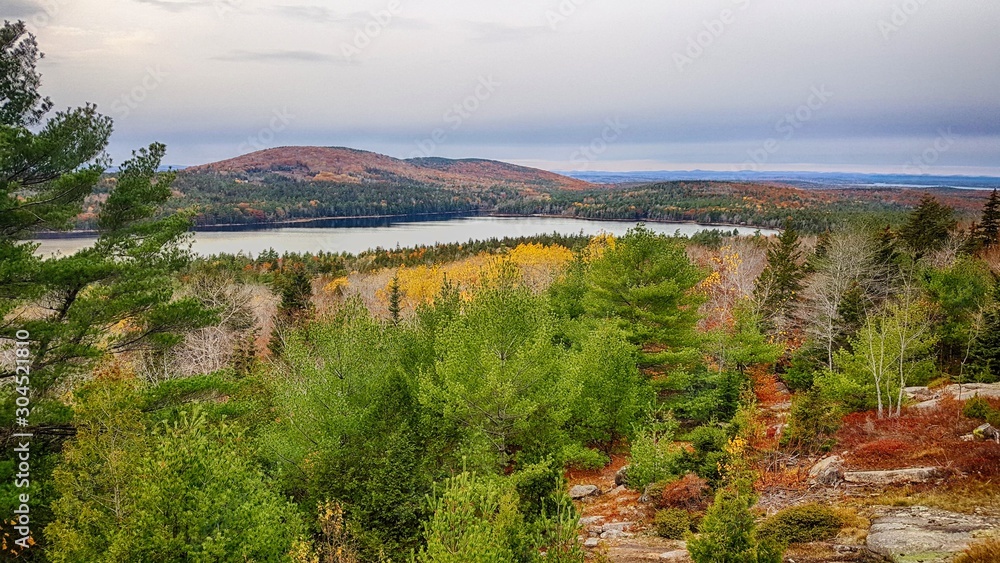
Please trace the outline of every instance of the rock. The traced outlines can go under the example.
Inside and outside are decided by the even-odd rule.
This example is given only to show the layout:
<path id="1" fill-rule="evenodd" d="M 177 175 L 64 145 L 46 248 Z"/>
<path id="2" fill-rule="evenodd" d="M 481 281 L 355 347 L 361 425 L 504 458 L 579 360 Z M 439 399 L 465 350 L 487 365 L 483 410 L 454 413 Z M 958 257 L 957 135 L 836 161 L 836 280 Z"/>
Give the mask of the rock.
<path id="1" fill-rule="evenodd" d="M 939 398 L 939 394 L 931 390 L 925 386 L 916 386 L 912 387 L 907 387 L 903 389 L 904 395 L 909 399 L 924 401 Z"/>
<path id="2" fill-rule="evenodd" d="M 618 522 L 608 523 L 603 526 L 604 532 L 623 532 L 627 529 L 629 529 L 634 526 L 634 522 L 624 521 L 626 522 Z"/>
<path id="3" fill-rule="evenodd" d="M 816 484 L 829 485 L 833 485 L 843 480 L 843 467 L 842 469 L 843 459 L 839 456 L 830 456 L 818 462 L 810 469 L 809 474 L 810 480 Z"/>
<path id="4" fill-rule="evenodd" d="M 937 478 L 941 473 L 940 468 L 932 467 L 925 467 L 921 468 L 914 468 L 894 470 L 880 471 L 844 472 L 844 480 L 850 483 L 873 485 L 885 485 L 928 482 Z"/>
<path id="5" fill-rule="evenodd" d="M 979 439 L 986 440 L 992 440 L 1000 443 L 1000 430 L 994 427 L 991 424 L 987 423 L 978 427 L 973 431 L 972 436 Z"/>
<path id="6" fill-rule="evenodd" d="M 686 550 L 675 550 L 669 552 L 661 553 L 658 558 L 659 560 L 664 561 L 671 561 L 676 563 L 687 562 L 691 560 L 689 555 Z"/>
<path id="7" fill-rule="evenodd" d="M 628 489 L 623 485 L 619 485 L 606 494 L 616 497 L 628 492 Z"/>
<path id="8" fill-rule="evenodd" d="M 969 383 L 960 385 L 956 384 L 950 385 L 941 390 L 942 394 L 952 395 L 956 400 L 964 401 L 968 400 L 977 396 L 985 398 L 1000 398 L 1000 383 L 984 384 L 986 383 Z"/>
<path id="9" fill-rule="evenodd" d="M 627 473 L 629 466 L 625 465 L 618 470 L 615 474 L 614 481 L 616 486 L 624 486 L 626 483 Z"/>
<path id="10" fill-rule="evenodd" d="M 570 497 L 574 500 L 579 500 L 591 496 L 600 494 L 600 489 L 594 485 L 578 485 L 571 488 L 569 492 Z"/>
<path id="11" fill-rule="evenodd" d="M 584 547 L 587 548 L 595 548 L 599 546 L 600 542 L 601 541 L 597 538 L 588 538 L 588 539 L 584 541 Z"/>
<path id="12" fill-rule="evenodd" d="M 600 539 L 612 539 L 625 538 L 632 537 L 632 534 L 619 530 L 607 530 L 600 534 Z"/>
<path id="13" fill-rule="evenodd" d="M 867 546 L 871 551 L 896 560 L 931 562 L 945 561 L 952 555 L 966 549 L 978 532 L 994 528 L 992 524 L 983 518 L 923 507 L 910 507 L 889 509 L 881 516 L 874 519 L 867 538 Z"/>
<path id="14" fill-rule="evenodd" d="M 938 408 L 941 404 L 941 399 L 933 399 L 918 403 L 909 407 L 909 409 L 924 411 L 934 410 Z"/>
<path id="15" fill-rule="evenodd" d="M 581 527 L 586 528 L 592 525 L 598 525 L 602 524 L 605 518 L 604 516 L 598 516 L 589 516 L 580 518 L 579 523 Z"/>

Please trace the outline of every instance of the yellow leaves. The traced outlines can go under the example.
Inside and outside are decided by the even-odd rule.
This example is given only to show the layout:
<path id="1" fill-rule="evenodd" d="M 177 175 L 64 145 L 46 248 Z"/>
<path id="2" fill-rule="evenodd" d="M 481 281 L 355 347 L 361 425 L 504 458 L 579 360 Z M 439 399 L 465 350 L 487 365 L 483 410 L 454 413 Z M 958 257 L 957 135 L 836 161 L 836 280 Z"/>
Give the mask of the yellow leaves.
<path id="1" fill-rule="evenodd" d="M 586 248 L 583 251 L 583 258 L 584 262 L 589 264 L 601 258 L 608 249 L 613 250 L 616 245 L 616 240 L 613 234 L 607 233 L 602 233 L 593 237 Z"/>
<path id="2" fill-rule="evenodd" d="M 457 287 L 463 299 L 469 300 L 478 288 L 485 285 L 495 285 L 511 275 L 519 278 L 529 287 L 537 291 L 544 290 L 562 273 L 573 259 L 573 252 L 560 245 L 533 244 L 520 244 L 505 255 L 497 256 L 485 254 L 454 262 L 431 266 L 401 267 L 395 273 L 402 299 L 402 307 L 411 309 L 423 304 L 430 304 L 441 289 L 446 279 Z M 379 299 L 388 304 L 391 280 L 377 292 Z"/>
<path id="3" fill-rule="evenodd" d="M 333 280 L 324 286 L 323 291 L 327 293 L 338 295 L 342 294 L 350 284 L 347 277 L 341 277 Z"/>

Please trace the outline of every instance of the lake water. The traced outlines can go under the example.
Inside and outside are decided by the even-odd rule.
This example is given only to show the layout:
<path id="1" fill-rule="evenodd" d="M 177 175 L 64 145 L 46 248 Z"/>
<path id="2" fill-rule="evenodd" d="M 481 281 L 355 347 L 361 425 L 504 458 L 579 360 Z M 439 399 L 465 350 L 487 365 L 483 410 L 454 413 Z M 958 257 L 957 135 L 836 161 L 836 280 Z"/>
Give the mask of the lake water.
<path id="1" fill-rule="evenodd" d="M 387 226 L 363 227 L 288 228 L 226 232 L 195 232 L 194 252 L 205 256 L 221 253 L 256 255 L 270 248 L 280 252 L 314 253 L 320 251 L 357 253 L 377 247 L 389 248 L 462 242 L 495 238 L 529 236 L 556 233 L 568 235 L 582 233 L 593 236 L 602 232 L 622 235 L 637 223 L 620 221 L 594 221 L 564 218 L 522 217 L 470 217 L 438 221 L 392 223 Z M 41 239 L 39 253 L 44 255 L 73 253 L 94 243 L 94 238 Z M 673 234 L 679 230 L 682 234 L 689 235 L 708 229 L 722 229 L 731 231 L 733 227 L 708 226 L 685 223 L 647 223 L 648 228 L 658 233 Z M 745 227 L 739 228 L 740 234 L 751 235 L 758 229 Z M 764 235 L 777 234 L 775 230 L 760 229 Z"/>

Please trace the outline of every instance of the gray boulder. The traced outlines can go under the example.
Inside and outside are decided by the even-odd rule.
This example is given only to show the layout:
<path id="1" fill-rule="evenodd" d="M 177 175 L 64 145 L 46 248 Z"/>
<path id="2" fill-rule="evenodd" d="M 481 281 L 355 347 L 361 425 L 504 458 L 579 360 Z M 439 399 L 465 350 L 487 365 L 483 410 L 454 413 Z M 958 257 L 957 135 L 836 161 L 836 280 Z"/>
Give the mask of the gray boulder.
<path id="1" fill-rule="evenodd" d="M 973 431 L 972 436 L 977 439 L 986 440 L 992 440 L 1000 443 L 1000 430 L 994 427 L 991 424 L 987 423 L 978 427 Z"/>
<path id="2" fill-rule="evenodd" d="M 990 384 L 982 383 L 970 383 L 960 385 L 956 384 L 950 385 L 942 389 L 942 393 L 953 396 L 956 400 L 965 401 L 973 398 L 977 396 L 985 398 L 1000 398 L 1000 383 L 994 383 Z"/>
<path id="3" fill-rule="evenodd" d="M 866 541 L 868 549 L 892 560 L 919 561 L 928 563 L 945 561 L 955 554 L 964 550 L 983 531 L 993 529 L 996 525 L 984 518 L 923 507 L 886 509 L 879 517 L 874 519 Z"/>
<path id="4" fill-rule="evenodd" d="M 570 497 L 574 500 L 580 500 L 592 496 L 600 494 L 600 489 L 594 485 L 578 485 L 571 488 L 569 492 Z"/>
<path id="5" fill-rule="evenodd" d="M 814 483 L 824 485 L 834 485 L 843 480 L 844 475 L 843 470 L 843 459 L 839 456 L 830 456 L 816 463 L 809 471 L 809 479 Z"/>
<path id="6" fill-rule="evenodd" d="M 939 477 L 943 471 L 936 467 L 922 467 L 896 470 L 878 471 L 844 472 L 844 481 L 851 483 L 869 485 L 887 485 L 929 482 Z"/>

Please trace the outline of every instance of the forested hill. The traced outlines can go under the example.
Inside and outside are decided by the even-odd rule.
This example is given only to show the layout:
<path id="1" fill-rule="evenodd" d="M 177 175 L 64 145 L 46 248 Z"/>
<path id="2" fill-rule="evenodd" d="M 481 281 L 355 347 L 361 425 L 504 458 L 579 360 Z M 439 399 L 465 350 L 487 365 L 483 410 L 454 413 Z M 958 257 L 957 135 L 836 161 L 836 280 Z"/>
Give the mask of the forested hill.
<path id="1" fill-rule="evenodd" d="M 319 218 L 487 211 L 505 200 L 531 198 L 552 191 L 579 191 L 594 188 L 592 184 L 546 171 L 481 159 L 456 160 L 429 158 L 403 160 L 371 152 L 339 147 L 281 147 L 252 153 L 228 160 L 186 168 L 179 172 L 173 185 L 174 197 L 168 204 L 169 212 L 192 211 L 197 225 L 269 223 Z"/>
<path id="2" fill-rule="evenodd" d="M 191 167 L 184 170 L 184 175 L 215 173 L 234 176 L 273 174 L 292 180 L 352 184 L 377 183 L 409 183 L 448 188 L 476 188 L 485 189 L 500 186 L 522 190 L 529 190 L 541 188 L 584 189 L 593 185 L 588 182 L 541 170 L 494 161 L 478 159 L 455 160 L 440 158 L 422 158 L 403 160 L 372 152 L 340 147 L 319 147 L 301 146 L 269 149 L 214 163 Z"/>
<path id="3" fill-rule="evenodd" d="M 179 171 L 172 186 L 173 196 L 164 206 L 163 214 L 190 213 L 197 226 L 274 224 L 324 218 L 457 213 L 536 215 L 639 221 L 682 221 L 774 227 L 782 226 L 789 218 L 801 231 L 820 232 L 860 217 L 879 217 L 882 223 L 892 224 L 914 207 L 924 192 L 929 191 L 957 211 L 960 218 L 969 217 L 980 209 L 987 192 L 939 188 L 909 189 L 891 187 L 804 189 L 779 183 L 696 181 L 599 185 L 545 171 L 491 160 L 428 158 L 404 160 L 362 150 L 324 147 L 280 147 Z M 89 199 L 76 227 L 93 229 L 97 211 L 115 181 L 112 174 Z"/>

